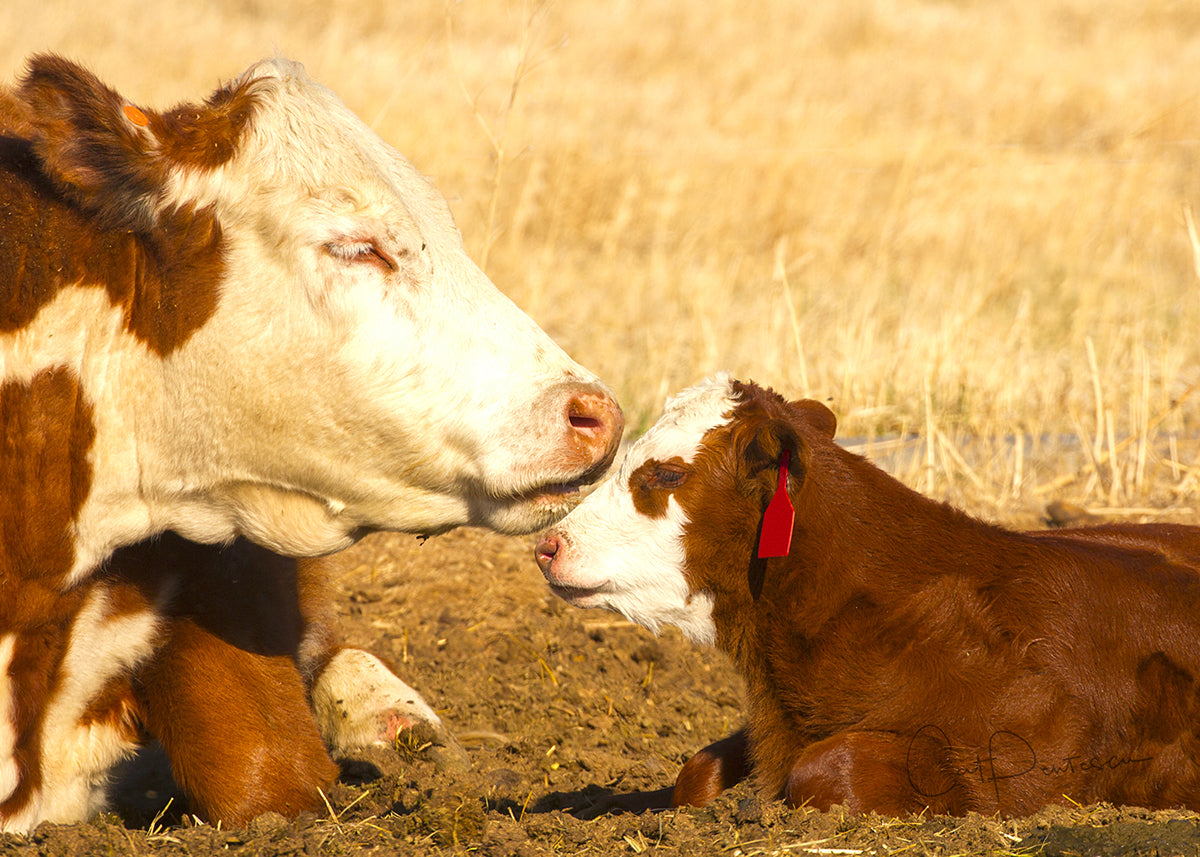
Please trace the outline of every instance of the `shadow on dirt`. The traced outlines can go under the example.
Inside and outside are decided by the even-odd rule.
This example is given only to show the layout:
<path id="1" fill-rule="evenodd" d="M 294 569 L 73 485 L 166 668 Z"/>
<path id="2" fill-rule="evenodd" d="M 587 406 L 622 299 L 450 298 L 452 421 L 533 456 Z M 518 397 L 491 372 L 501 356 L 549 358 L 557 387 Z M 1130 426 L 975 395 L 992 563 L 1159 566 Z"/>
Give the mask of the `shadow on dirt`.
<path id="1" fill-rule="evenodd" d="M 671 809 L 670 802 L 673 789 L 669 787 L 657 790 L 622 793 L 612 788 L 590 785 L 582 789 L 563 792 L 550 792 L 526 810 L 531 813 L 563 812 L 581 820 L 590 821 L 606 815 L 615 815 L 628 813 L 639 814 L 651 811 L 659 811 Z"/>

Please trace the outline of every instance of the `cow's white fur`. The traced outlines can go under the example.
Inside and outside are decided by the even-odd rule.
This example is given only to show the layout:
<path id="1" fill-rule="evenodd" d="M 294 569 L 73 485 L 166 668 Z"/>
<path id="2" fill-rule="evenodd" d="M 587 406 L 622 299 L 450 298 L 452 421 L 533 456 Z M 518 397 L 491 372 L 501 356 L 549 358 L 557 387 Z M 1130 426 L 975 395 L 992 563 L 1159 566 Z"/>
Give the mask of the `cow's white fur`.
<path id="1" fill-rule="evenodd" d="M 19 770 L 13 752 L 16 741 L 16 733 L 13 720 L 12 684 L 8 681 L 0 681 L 0 801 L 4 800 L 13 793 L 19 783 Z M 17 634 L 7 634 L 0 637 L 0 675 L 7 676 L 13 657 Z"/>
<path id="2" fill-rule="evenodd" d="M 336 757 L 373 745 L 390 744 L 400 731 L 422 721 L 439 730 L 445 731 L 441 719 L 416 691 L 397 677 L 374 655 L 359 649 L 343 649 L 331 659 L 314 684 L 312 691 L 312 705 L 325 742 Z"/>
<path id="3" fill-rule="evenodd" d="M 163 357 L 126 331 L 125 318 L 98 283 L 65 284 L 26 328 L 0 336 L 0 383 L 26 384 L 43 370 L 66 369 L 76 376 L 95 420 L 91 488 L 72 528 L 75 557 L 64 586 L 84 585 L 85 579 L 114 549 L 171 529 L 200 542 L 226 542 L 240 533 L 285 554 L 330 553 L 374 528 L 433 533 L 466 523 L 524 532 L 550 524 L 575 502 L 568 492 L 545 488 L 579 479 L 588 465 L 560 453 L 569 447 L 566 410 L 581 385 L 603 390 L 596 378 L 569 358 L 469 260 L 445 202 L 426 179 L 296 64 L 274 59 L 249 70 L 260 104 L 234 158 L 212 171 L 176 169 L 158 198 L 143 201 L 148 211 L 211 207 L 222 228 L 226 266 L 216 313 L 180 346 Z M 83 819 L 100 805 L 108 768 L 129 749 L 116 730 L 78 721 L 104 683 L 149 655 L 156 620 L 152 613 L 110 618 L 100 588 L 73 625 L 61 677 L 43 721 L 41 789 L 14 813 L 0 820 L 0 829 L 28 830 L 41 821 Z M 18 786 L 9 665 L 17 637 L 0 640 L 0 801 Z M 365 250 L 385 254 L 397 267 L 391 271 Z M 415 708 L 413 713 L 436 722 L 436 714 Z"/>
<path id="4" fill-rule="evenodd" d="M 160 623 L 157 611 L 149 610 L 118 616 L 111 615 L 106 588 L 96 588 L 74 621 L 67 653 L 60 670 L 59 685 L 44 715 L 42 743 L 42 803 L 39 819 L 65 823 L 90 816 L 104 807 L 108 770 L 116 763 L 130 754 L 138 747 L 108 724 L 81 724 L 81 717 L 109 680 L 127 672 L 152 653 Z"/>
<path id="5" fill-rule="evenodd" d="M 113 616 L 106 587 L 95 587 L 72 623 L 67 651 L 58 675 L 56 689 L 43 716 L 40 747 L 41 785 L 18 813 L 0 818 L 0 830 L 23 831 L 43 821 L 67 823 L 88 817 L 105 806 L 108 770 L 138 747 L 109 723 L 80 723 L 85 712 L 108 682 L 126 673 L 151 653 L 161 621 L 155 609 Z M 6 714 L 0 731 L 0 799 L 12 793 L 18 782 L 14 757 L 15 735 L 11 726 L 11 682 L 0 682 L 0 699 Z M 12 656 L 15 635 L 7 635 L 0 643 L 0 656 L 6 668 Z"/>
<path id="6" fill-rule="evenodd" d="M 546 535 L 559 543 L 552 565 L 543 571 L 555 592 L 578 607 L 607 607 L 654 631 L 667 624 L 678 626 L 694 643 L 711 644 L 715 641 L 711 593 L 691 590 L 685 576 L 683 534 L 688 522 L 684 509 L 670 496 L 665 517 L 649 519 L 635 508 L 629 486 L 631 474 L 648 460 L 667 461 L 677 457 L 688 463 L 694 459 L 704 434 L 727 421 L 735 404 L 729 376 L 723 374 L 688 389 L 667 401 L 661 419 L 631 447 L 619 468 L 615 468 L 581 504 Z"/>
<path id="7" fill-rule="evenodd" d="M 67 584 L 75 585 L 118 547 L 130 542 L 129 534 L 159 532 L 166 527 L 156 525 L 152 508 L 135 500 L 143 489 L 139 472 L 139 451 L 133 441 L 138 430 L 129 417 L 137 412 L 128 399 L 131 390 L 122 377 L 150 374 L 158 360 L 144 345 L 125 334 L 122 311 L 112 305 L 105 291 L 94 287 L 72 286 L 60 290 L 52 301 L 44 305 L 29 325 L 12 333 L 0 334 L 0 380 L 26 385 L 41 371 L 62 367 L 70 368 L 79 378 L 93 411 L 97 440 L 90 450 L 88 462 L 94 472 L 106 476 L 95 481 L 74 523 L 73 540 L 77 554 Z"/>

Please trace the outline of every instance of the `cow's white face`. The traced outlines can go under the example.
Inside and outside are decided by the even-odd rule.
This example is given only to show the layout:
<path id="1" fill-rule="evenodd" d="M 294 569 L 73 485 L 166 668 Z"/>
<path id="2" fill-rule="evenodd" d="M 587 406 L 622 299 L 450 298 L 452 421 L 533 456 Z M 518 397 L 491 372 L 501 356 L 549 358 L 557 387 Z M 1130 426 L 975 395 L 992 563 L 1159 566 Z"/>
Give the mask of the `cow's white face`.
<path id="1" fill-rule="evenodd" d="M 174 170 L 160 204 L 163 209 L 210 209 L 221 229 L 225 263 L 215 313 L 150 372 L 161 372 L 165 396 L 139 439 L 145 485 L 175 484 L 174 497 L 158 498 L 184 510 L 170 525 L 198 541 L 225 538 L 226 516 L 259 542 L 289 554 L 324 552 L 343 546 L 363 531 L 377 529 L 436 532 L 464 523 L 523 533 L 548 525 L 574 505 L 578 483 L 595 478 L 610 460 L 621 431 L 621 411 L 597 379 L 566 356 L 533 322 L 504 297 L 469 259 L 445 202 L 428 181 L 326 90 L 286 61 L 272 61 L 248 71 L 255 102 L 253 116 L 231 159 L 212 170 Z"/>
<path id="2" fill-rule="evenodd" d="M 710 430 L 727 422 L 737 402 L 729 377 L 722 375 L 683 391 L 668 401 L 658 422 L 630 448 L 626 457 L 575 510 L 544 535 L 537 548 L 537 560 L 553 592 L 576 606 L 608 608 L 656 632 L 664 624 L 677 625 L 693 642 L 713 644 L 712 594 L 694 588 L 686 570 L 685 532 L 690 516 L 674 494 Z"/>

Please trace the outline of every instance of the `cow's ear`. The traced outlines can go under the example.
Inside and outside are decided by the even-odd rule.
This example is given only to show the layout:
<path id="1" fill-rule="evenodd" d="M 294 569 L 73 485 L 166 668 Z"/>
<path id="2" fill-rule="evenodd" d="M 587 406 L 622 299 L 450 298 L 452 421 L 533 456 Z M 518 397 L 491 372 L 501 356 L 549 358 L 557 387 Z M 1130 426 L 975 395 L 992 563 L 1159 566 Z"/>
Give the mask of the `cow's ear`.
<path id="1" fill-rule="evenodd" d="M 117 222 L 136 227 L 151 215 L 152 199 L 164 179 L 152 126 L 153 116 L 128 103 L 83 67 L 55 55 L 41 55 L 33 57 L 17 94 L 28 106 L 33 131 L 31 144 L 47 176 L 64 193 L 89 210 L 108 215 Z"/>

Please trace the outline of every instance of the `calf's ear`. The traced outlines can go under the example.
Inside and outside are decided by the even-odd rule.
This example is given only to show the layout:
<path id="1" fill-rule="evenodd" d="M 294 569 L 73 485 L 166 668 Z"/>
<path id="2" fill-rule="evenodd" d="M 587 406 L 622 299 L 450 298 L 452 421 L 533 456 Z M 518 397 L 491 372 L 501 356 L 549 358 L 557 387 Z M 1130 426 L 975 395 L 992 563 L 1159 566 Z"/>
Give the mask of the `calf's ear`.
<path id="1" fill-rule="evenodd" d="M 789 403 L 789 408 L 799 420 L 813 427 L 831 440 L 835 435 L 837 426 L 837 419 L 833 412 L 821 402 L 809 399 L 804 399 Z"/>
<path id="2" fill-rule="evenodd" d="M 784 452 L 788 453 L 789 488 L 795 489 L 803 478 L 807 456 L 805 444 L 794 427 L 786 419 L 768 418 L 745 427 L 750 429 L 743 437 L 740 446 L 740 465 L 743 477 L 755 492 L 761 492 L 767 499 L 774 493 Z"/>

